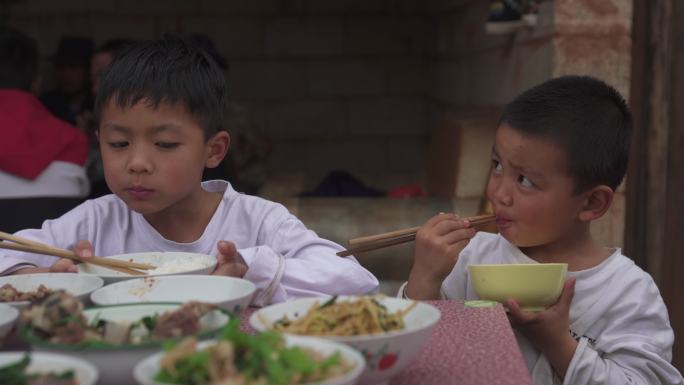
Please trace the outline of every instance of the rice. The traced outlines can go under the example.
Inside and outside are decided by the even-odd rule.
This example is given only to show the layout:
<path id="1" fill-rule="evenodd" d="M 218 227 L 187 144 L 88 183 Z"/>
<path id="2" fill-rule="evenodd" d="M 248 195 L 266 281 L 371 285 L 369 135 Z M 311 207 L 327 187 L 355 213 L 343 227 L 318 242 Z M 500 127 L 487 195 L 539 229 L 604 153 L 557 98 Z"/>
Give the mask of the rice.
<path id="1" fill-rule="evenodd" d="M 211 264 L 211 261 L 205 258 L 203 259 L 198 259 L 193 258 L 189 259 L 177 259 L 169 261 L 165 261 L 158 264 L 156 268 L 152 270 L 148 270 L 148 275 L 165 274 L 170 274 L 183 272 L 205 268 Z"/>

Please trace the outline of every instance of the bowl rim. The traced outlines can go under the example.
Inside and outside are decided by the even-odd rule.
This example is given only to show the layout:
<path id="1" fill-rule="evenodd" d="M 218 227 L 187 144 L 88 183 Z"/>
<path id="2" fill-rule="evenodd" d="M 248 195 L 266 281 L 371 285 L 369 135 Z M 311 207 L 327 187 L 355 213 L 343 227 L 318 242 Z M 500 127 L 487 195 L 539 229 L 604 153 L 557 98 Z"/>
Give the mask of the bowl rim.
<path id="1" fill-rule="evenodd" d="M 32 332 L 32 328 L 25 324 L 19 329 L 19 336 L 30 345 L 43 348 L 62 351 L 77 352 L 101 352 L 127 350 L 139 350 L 153 348 L 160 348 L 166 343 L 172 341 L 179 341 L 188 336 L 194 336 L 200 339 L 211 337 L 219 332 L 229 321 L 235 317 L 232 313 L 224 309 L 217 307 L 215 310 L 227 316 L 226 323 L 215 328 L 198 332 L 190 335 L 165 339 L 158 341 L 147 342 L 139 344 L 101 345 L 91 346 L 84 342 L 77 344 L 55 343 L 47 341 L 37 336 Z M 99 309 L 136 306 L 175 305 L 182 306 L 183 302 L 149 302 L 139 303 L 126 303 L 107 305 L 95 306 L 84 309 L 83 311 L 95 311 Z"/>
<path id="2" fill-rule="evenodd" d="M 468 268 L 475 267 L 491 268 L 498 267 L 506 266 L 515 267 L 525 266 L 546 267 L 567 267 L 569 263 L 501 263 L 499 264 L 468 264 L 467 266 Z"/>
<path id="3" fill-rule="evenodd" d="M 415 302 L 417 303 L 416 307 L 420 306 L 425 308 L 435 316 L 434 318 L 416 328 L 406 328 L 399 330 L 386 332 L 347 336 L 323 335 L 318 335 L 298 334 L 281 331 L 282 334 L 287 335 L 319 338 L 346 343 L 365 341 L 373 341 L 388 338 L 392 338 L 415 333 L 422 330 L 429 329 L 436 325 L 441 318 L 441 311 L 435 306 L 423 301 L 400 298 L 380 295 L 381 299 L 395 300 L 409 304 Z M 301 298 L 291 301 L 271 305 L 257 310 L 250 316 L 249 321 L 250 326 L 259 332 L 267 330 L 274 330 L 269 326 L 265 326 L 257 314 L 263 310 L 275 307 L 283 307 L 293 303 L 302 302 L 312 302 L 317 300 L 328 299 L 333 296 L 327 296 L 325 297 L 311 297 Z M 346 299 L 364 297 L 363 295 L 342 295 L 337 298 Z"/>
<path id="4" fill-rule="evenodd" d="M 321 381 L 304 383 L 301 385 L 324 385 L 335 380 L 339 380 L 358 379 L 366 369 L 367 364 L 364 356 L 356 349 L 340 341 L 334 341 L 326 338 L 310 336 L 289 334 L 281 333 L 285 340 L 292 340 L 285 343 L 291 343 L 296 346 L 297 340 L 303 340 L 306 342 L 332 346 L 339 351 L 344 351 L 348 354 L 354 357 L 356 365 L 348 372 L 341 376 L 331 378 Z M 146 357 L 135 365 L 132 369 L 132 373 L 134 378 L 141 383 L 140 379 L 143 377 L 141 372 L 143 367 L 147 365 L 151 365 L 156 366 L 158 370 L 161 357 L 167 352 L 163 351 L 158 351 Z M 202 349 L 219 341 L 215 339 L 198 342 L 197 348 Z M 151 380 L 156 383 L 161 383 L 153 380 L 153 378 L 144 377 L 145 382 Z M 316 349 L 309 345 L 307 348 Z"/>
<path id="5" fill-rule="evenodd" d="M 78 270 L 77 274 L 97 276 L 104 280 L 105 279 L 132 279 L 148 277 L 158 277 L 176 275 L 190 275 L 189 272 L 196 271 L 209 268 L 213 268 L 217 265 L 218 261 L 217 257 L 209 254 L 179 251 L 142 251 L 140 252 L 136 252 L 117 254 L 108 256 L 107 258 L 118 258 L 122 257 L 125 258 L 130 255 L 153 254 L 187 254 L 207 256 L 212 259 L 212 263 L 203 267 L 176 273 L 148 274 L 144 276 L 130 275 L 119 273 L 113 273 L 101 274 L 85 272 L 81 270 L 81 264 L 77 265 Z"/>
<path id="6" fill-rule="evenodd" d="M 0 303 L 0 325 L 2 326 L 6 325 L 11 324 L 17 320 L 19 316 L 20 312 L 17 308 L 6 303 Z M 3 318 L 4 315 L 10 315 L 6 318 Z"/>
<path id="7" fill-rule="evenodd" d="M 4 281 L 24 281 L 30 278 L 45 278 L 61 276 L 68 276 L 71 278 L 78 277 L 77 280 L 91 280 L 98 287 L 79 294 L 72 294 L 77 297 L 88 296 L 93 292 L 103 287 L 104 285 L 104 279 L 98 275 L 81 273 L 55 272 L 51 272 L 47 273 L 36 273 L 17 275 L 0 276 L 0 286 L 4 283 L 12 283 Z M 10 301 L 6 302 L 0 302 L 0 304 L 6 304 L 11 306 L 28 307 L 33 302 L 29 301 Z M 51 289 L 54 290 L 65 290 L 71 293 L 69 290 L 63 289 Z M 38 282 L 38 284 L 46 284 L 42 282 Z"/>
<path id="8" fill-rule="evenodd" d="M 99 368 L 92 363 L 85 359 L 71 355 L 51 352 L 23 351 L 12 350 L 8 351 L 0 351 L 0 356 L 10 357 L 16 355 L 20 360 L 23 355 L 28 354 L 33 361 L 34 356 L 40 360 L 44 359 L 48 359 L 48 360 L 56 358 L 62 360 L 70 361 L 74 363 L 90 375 L 92 375 L 92 383 L 97 384 L 100 377 Z"/>
<path id="9" fill-rule="evenodd" d="M 246 293 L 216 302 L 203 301 L 203 302 L 215 304 L 220 302 L 241 300 L 254 294 L 256 290 L 256 285 L 252 282 L 246 279 L 242 278 L 226 276 L 189 274 L 173 274 L 171 275 L 154 275 L 118 281 L 101 287 L 88 294 L 91 301 L 98 306 L 104 306 L 127 303 L 144 303 L 148 304 L 153 302 L 128 302 L 110 303 L 106 304 L 95 300 L 95 296 L 99 293 L 105 292 L 109 290 L 114 290 L 119 287 L 123 287 L 147 280 L 153 279 L 156 280 L 168 280 L 170 281 L 184 279 L 216 280 L 231 281 L 246 286 Z"/>

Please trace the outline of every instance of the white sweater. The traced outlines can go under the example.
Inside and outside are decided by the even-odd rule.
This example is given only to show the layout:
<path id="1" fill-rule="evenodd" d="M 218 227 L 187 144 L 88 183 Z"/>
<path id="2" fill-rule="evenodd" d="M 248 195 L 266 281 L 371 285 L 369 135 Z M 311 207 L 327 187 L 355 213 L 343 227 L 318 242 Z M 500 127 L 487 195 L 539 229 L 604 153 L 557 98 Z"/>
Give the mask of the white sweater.
<path id="1" fill-rule="evenodd" d="M 87 201 L 58 219 L 45 221 L 40 229 L 21 230 L 17 235 L 62 248 L 72 249 L 78 240 L 88 240 L 93 244 L 95 254 L 103 256 L 146 251 L 179 251 L 217 255 L 217 241 L 225 240 L 234 242 L 248 267 L 245 278 L 256 284 L 258 290 L 253 304 L 258 305 L 286 301 L 295 298 L 325 294 L 364 294 L 378 291 L 378 280 L 352 257 L 342 258 L 335 255 L 342 247 L 330 241 L 320 238 L 279 204 L 256 197 L 237 193 L 226 181 L 211 181 L 201 184 L 206 191 L 223 192 L 223 198 L 201 237 L 192 243 L 178 243 L 164 238 L 139 214 L 129 209 L 123 201 L 113 195 Z M 6 274 L 30 265 L 48 267 L 56 261 L 54 257 L 4 250 L 0 250 L 0 273 Z"/>
<path id="2" fill-rule="evenodd" d="M 637 384 L 642 385 L 673 384 L 683 384 L 682 375 L 670 364 L 674 338 L 666 307 L 652 278 L 617 249 L 610 257 L 599 265 L 583 271 L 569 272 L 567 276 L 576 278 L 575 292 L 570 309 L 570 332 L 579 343 L 562 384 L 611 385 Z M 471 283 L 467 268 L 468 264 L 503 264 L 538 263 L 528 257 L 498 234 L 478 233 L 461 253 L 454 269 L 442 284 L 443 293 L 449 298 L 465 300 L 478 299 Z M 516 332 L 519 346 L 536 385 L 556 384 L 561 383 L 546 358 L 537 351 L 525 337 Z"/>

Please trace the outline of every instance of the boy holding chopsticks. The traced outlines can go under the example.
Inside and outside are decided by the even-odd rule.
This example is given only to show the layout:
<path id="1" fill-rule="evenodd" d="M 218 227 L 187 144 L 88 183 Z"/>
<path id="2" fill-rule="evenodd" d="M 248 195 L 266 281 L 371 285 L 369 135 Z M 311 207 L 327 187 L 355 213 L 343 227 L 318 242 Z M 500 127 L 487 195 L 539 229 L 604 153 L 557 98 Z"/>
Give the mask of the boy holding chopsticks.
<path id="1" fill-rule="evenodd" d="M 318 237 L 281 205 L 234 191 L 228 182 L 219 180 L 201 182 L 203 169 L 218 166 L 229 149 L 230 137 L 222 125 L 226 90 L 224 75 L 208 54 L 185 40 L 166 36 L 158 41 L 133 44 L 115 60 L 102 80 L 96 102 L 95 113 L 106 181 L 114 194 L 86 202 L 56 220 L 45 221 L 41 229 L 19 231 L 16 235 L 54 246 L 72 249 L 82 258 L 146 251 L 178 251 L 217 255 L 218 263 L 214 274 L 244 277 L 257 285 L 255 304 L 260 305 L 306 296 L 325 294 L 363 294 L 376 291 L 379 281 L 352 258 L 340 258 L 334 254 L 343 247 Z M 41 255 L 3 250 L 0 259 L 0 274 L 13 274 L 52 271 L 76 271 L 71 261 Z"/>
<path id="2" fill-rule="evenodd" d="M 670 364 L 674 337 L 665 305 L 652 278 L 621 253 L 620 249 L 604 247 L 591 237 L 590 224 L 607 211 L 626 172 L 632 125 L 628 107 L 618 92 L 601 81 L 587 77 L 569 76 L 550 80 L 521 94 L 506 107 L 497 130 L 492 153 L 492 167 L 486 193 L 494 208 L 499 234 L 477 233 L 468 222 L 450 214 L 440 214 L 429 220 L 417 233 L 414 263 L 407 284 L 400 290 L 403 296 L 416 299 L 451 298 L 465 300 L 477 299 L 467 271 L 468 264 L 567 263 L 569 272 L 562 294 L 556 303 L 545 311 L 535 313 L 523 311 L 512 298 L 506 304 L 524 358 L 536 384 L 684 384 L 681 374 Z"/>

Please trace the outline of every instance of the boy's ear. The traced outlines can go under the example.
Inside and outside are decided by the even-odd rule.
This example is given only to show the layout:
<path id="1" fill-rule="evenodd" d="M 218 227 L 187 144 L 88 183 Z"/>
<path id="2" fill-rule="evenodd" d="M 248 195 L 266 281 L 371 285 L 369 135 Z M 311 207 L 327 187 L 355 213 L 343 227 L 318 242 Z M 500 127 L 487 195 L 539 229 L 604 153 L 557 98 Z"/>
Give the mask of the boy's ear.
<path id="1" fill-rule="evenodd" d="M 225 131 L 220 131 L 213 136 L 213 137 L 209 139 L 206 146 L 207 150 L 207 159 L 204 165 L 208 168 L 213 168 L 217 167 L 226 155 L 228 151 L 231 142 L 230 135 Z"/>
<path id="2" fill-rule="evenodd" d="M 603 216 L 610 207 L 612 203 L 615 193 L 613 189 L 605 185 L 599 185 L 584 193 L 585 197 L 584 205 L 579 214 L 579 219 L 584 222 L 590 222 Z"/>

